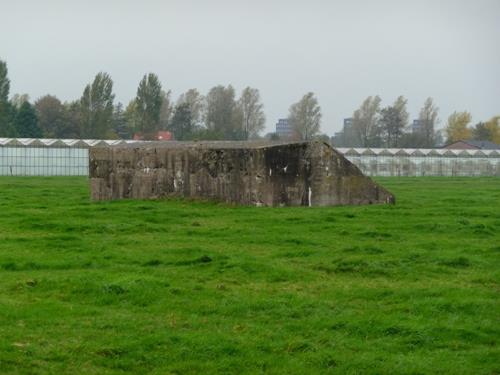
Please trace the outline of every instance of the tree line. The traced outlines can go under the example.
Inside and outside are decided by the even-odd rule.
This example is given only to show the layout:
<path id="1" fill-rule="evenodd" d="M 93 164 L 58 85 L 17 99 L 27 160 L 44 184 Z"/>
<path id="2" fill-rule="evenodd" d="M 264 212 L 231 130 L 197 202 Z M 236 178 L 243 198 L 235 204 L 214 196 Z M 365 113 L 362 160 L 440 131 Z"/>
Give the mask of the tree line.
<path id="1" fill-rule="evenodd" d="M 114 104 L 113 81 L 109 74 L 100 71 L 84 89 L 80 99 L 70 102 L 62 102 L 54 95 L 45 95 L 31 104 L 27 95 L 14 95 L 9 101 L 9 92 L 10 82 L 7 76 L 7 65 L 0 61 L 0 136 L 7 137 L 86 138 L 103 139 L 131 138 L 136 132 L 144 139 L 153 139 L 159 130 L 171 130 L 177 140 L 199 139 L 247 139 L 257 136 L 264 128 L 265 118 L 258 90 L 248 87 L 244 89 L 238 99 L 232 86 L 217 86 L 211 89 L 207 95 L 203 96 L 194 88 L 181 95 L 174 104 L 170 91 L 164 91 L 158 76 L 152 73 L 146 74 L 138 84 L 136 96 L 125 108 L 121 103 Z"/>
<path id="2" fill-rule="evenodd" d="M 62 102 L 54 95 L 44 95 L 31 104 L 28 96 L 16 94 L 9 98 L 10 82 L 6 63 L 0 60 L 0 137 L 104 139 L 129 139 L 138 134 L 143 139 L 154 139 L 159 130 L 167 130 L 173 133 L 175 140 L 243 140 L 260 138 L 265 126 L 264 108 L 258 88 L 245 87 L 238 98 L 233 86 L 216 85 L 204 96 L 195 87 L 183 93 L 174 101 L 170 90 L 165 90 L 156 74 L 145 74 L 138 84 L 136 95 L 126 106 L 115 102 L 112 79 L 108 73 L 100 72 L 84 89 L 80 98 L 74 101 Z M 410 124 L 406 98 L 399 96 L 393 104 L 382 108 L 380 96 L 368 96 L 353 113 L 351 125 L 333 139 L 334 146 L 363 147 L 434 147 L 443 143 L 445 135 L 448 143 L 461 139 L 480 139 L 500 143 L 499 116 L 471 127 L 471 115 L 467 112 L 454 112 L 448 119 L 444 132 L 436 129 L 439 109 L 431 98 L 427 99 L 420 111 L 416 126 Z M 299 140 L 322 139 L 330 142 L 329 137 L 320 132 L 322 113 L 317 98 L 310 92 L 289 107 L 288 122 L 293 131 L 287 139 Z M 271 133 L 266 136 L 277 141 L 277 134 Z"/>
<path id="3" fill-rule="evenodd" d="M 245 87 L 238 98 L 233 86 L 215 85 L 205 96 L 193 88 L 182 94 L 174 101 L 169 90 L 165 91 L 157 75 L 152 73 L 145 74 L 138 85 L 136 96 L 125 106 L 121 103 L 114 103 L 113 81 L 109 74 L 101 71 L 84 89 L 80 99 L 69 102 L 62 102 L 54 95 L 44 95 L 31 104 L 27 95 L 15 95 L 9 99 L 10 82 L 6 63 L 0 60 L 0 137 L 107 139 L 131 139 L 136 133 L 143 139 L 154 139 L 159 130 L 167 130 L 172 132 L 176 140 L 212 139 L 243 140 L 258 138 L 265 127 L 264 107 L 258 89 Z M 290 115 L 298 134 L 305 139 L 309 139 L 318 133 L 321 119 L 321 111 L 314 94 L 308 93 L 297 103 L 291 106 Z"/>
<path id="4" fill-rule="evenodd" d="M 426 100 L 419 114 L 417 131 L 409 125 L 409 114 L 407 110 L 407 99 L 402 96 L 398 97 L 392 105 L 382 108 L 381 103 L 382 99 L 378 96 L 368 96 L 354 112 L 349 126 L 345 126 L 341 136 L 336 140 L 341 146 L 358 147 L 432 147 L 440 141 L 440 133 L 434 129 L 438 120 L 438 110 L 431 97 Z"/>
<path id="5" fill-rule="evenodd" d="M 343 131 L 333 139 L 334 145 L 352 147 L 395 147 L 430 148 L 440 145 L 444 142 L 451 143 L 460 140 L 474 139 L 483 140 L 489 140 L 496 143 L 500 143 L 500 116 L 497 116 L 486 122 L 479 122 L 473 127 L 468 127 L 471 121 L 471 115 L 467 112 L 454 112 L 449 118 L 443 132 L 437 129 L 439 108 L 435 104 L 432 98 L 427 98 L 419 112 L 418 118 L 414 124 L 409 124 L 409 114 L 407 110 L 407 99 L 402 96 L 397 97 L 393 104 L 382 108 L 380 96 L 369 96 L 362 103 L 359 108 L 355 110 L 352 116 L 350 125 L 344 127 Z"/>
<path id="6" fill-rule="evenodd" d="M 461 140 L 486 140 L 500 145 L 500 116 L 493 116 L 490 120 L 483 122 L 479 122 L 472 126 L 470 125 L 471 123 L 472 117 L 470 113 L 466 111 L 460 112 L 456 111 L 448 117 L 447 124 L 445 128 L 445 132 L 447 137 L 447 143 L 452 143 Z"/>

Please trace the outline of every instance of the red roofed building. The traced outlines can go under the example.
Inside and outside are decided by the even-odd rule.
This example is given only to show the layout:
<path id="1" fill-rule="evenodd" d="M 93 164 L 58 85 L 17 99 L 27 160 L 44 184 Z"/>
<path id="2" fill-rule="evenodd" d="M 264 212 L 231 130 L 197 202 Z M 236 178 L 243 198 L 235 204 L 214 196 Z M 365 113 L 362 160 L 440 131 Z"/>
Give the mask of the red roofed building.
<path id="1" fill-rule="evenodd" d="M 479 140 L 460 140 L 455 142 L 448 145 L 444 146 L 444 148 L 451 149 L 465 149 L 486 150 L 496 150 L 500 149 L 500 145 L 494 143 L 489 141 Z"/>
<path id="2" fill-rule="evenodd" d="M 173 135 L 171 132 L 167 131 L 160 130 L 162 131 L 158 131 L 156 135 L 156 139 L 159 140 L 168 141 L 173 140 Z"/>
<path id="3" fill-rule="evenodd" d="M 164 141 L 169 141 L 173 140 L 173 135 L 171 132 L 163 130 L 159 130 L 161 131 L 157 131 L 155 135 L 153 136 L 153 140 Z M 135 133 L 133 137 L 134 140 L 144 140 L 143 134 L 139 133 Z"/>

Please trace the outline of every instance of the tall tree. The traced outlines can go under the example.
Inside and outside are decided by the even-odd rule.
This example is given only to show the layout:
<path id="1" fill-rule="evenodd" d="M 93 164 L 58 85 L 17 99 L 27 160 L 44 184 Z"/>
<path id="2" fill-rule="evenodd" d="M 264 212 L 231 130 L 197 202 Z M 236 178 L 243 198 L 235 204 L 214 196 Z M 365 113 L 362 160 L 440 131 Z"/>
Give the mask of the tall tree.
<path id="1" fill-rule="evenodd" d="M 80 101 L 82 136 L 88 138 L 95 138 L 99 139 L 106 138 L 112 128 L 113 102 L 114 98 L 113 89 L 113 81 L 107 73 L 99 72 L 92 83 L 86 86 Z"/>
<path id="2" fill-rule="evenodd" d="M 321 118 L 322 118 L 321 109 L 316 98 L 312 92 L 309 92 L 302 97 L 301 100 L 296 103 L 292 104 L 289 110 L 288 120 L 291 127 L 302 140 L 310 140 L 318 134 L 320 130 Z"/>
<path id="3" fill-rule="evenodd" d="M 17 93 L 13 95 L 10 101 L 13 106 L 18 110 L 20 109 L 21 105 L 25 102 L 29 102 L 30 100 L 29 95 L 25 93 L 26 94 L 17 94 Z"/>
<path id="4" fill-rule="evenodd" d="M 27 101 L 21 105 L 16 115 L 15 122 L 17 130 L 18 136 L 24 138 L 42 138 L 42 131 L 38 125 L 38 121 L 34 107 Z"/>
<path id="5" fill-rule="evenodd" d="M 484 122 L 478 122 L 471 130 L 472 134 L 472 138 L 476 140 L 490 140 L 492 139 L 492 135 L 489 128 L 488 128 Z"/>
<path id="6" fill-rule="evenodd" d="M 403 137 L 405 128 L 408 124 L 409 115 L 406 109 L 407 100 L 402 95 L 396 99 L 393 105 L 385 108 L 380 111 L 380 121 L 379 119 L 381 134 L 384 144 L 388 147 L 399 147 L 401 143 L 401 138 Z"/>
<path id="7" fill-rule="evenodd" d="M 163 102 L 162 91 L 162 87 L 159 79 L 157 75 L 153 73 L 150 73 L 145 75 L 139 84 L 134 106 L 138 130 L 141 132 L 144 139 L 153 139 L 155 134 L 160 128 L 160 119 L 161 107 Z"/>
<path id="8" fill-rule="evenodd" d="M 138 131 L 140 131 L 139 127 L 139 123 L 136 108 L 136 103 L 135 99 L 130 101 L 128 105 L 126 107 L 124 113 L 124 118 L 128 130 L 132 136 Z"/>
<path id="9" fill-rule="evenodd" d="M 4 103 L 8 101 L 9 94 L 10 88 L 10 81 L 8 77 L 8 70 L 6 62 L 0 60 L 0 103 L 4 102 Z"/>
<path id="10" fill-rule="evenodd" d="M 407 110 L 407 106 L 408 100 L 403 96 L 399 96 L 394 103 L 393 106 L 398 112 L 402 126 L 405 128 L 408 126 L 409 122 L 409 114 Z"/>
<path id="11" fill-rule="evenodd" d="M 129 128 L 128 128 L 124 110 L 123 105 L 120 101 L 118 104 L 114 106 L 113 117 L 113 130 L 117 137 L 123 139 L 130 139 L 132 135 Z"/>
<path id="12" fill-rule="evenodd" d="M 380 107 L 381 99 L 378 95 L 376 96 L 370 96 L 365 99 L 359 108 L 353 114 L 352 125 L 355 133 L 356 133 L 362 147 L 371 147 L 378 146 L 381 130 L 379 126 Z"/>
<path id="13" fill-rule="evenodd" d="M 235 98 L 235 89 L 230 85 L 226 87 L 219 85 L 210 90 L 206 98 L 206 104 L 207 102 L 205 123 L 208 130 L 212 133 L 214 138 L 231 139 L 241 139 L 243 135 L 241 124 L 238 114 Z"/>
<path id="14" fill-rule="evenodd" d="M 389 106 L 381 110 L 380 125 L 382 133 L 382 137 L 384 145 L 388 147 L 398 147 L 402 136 L 404 127 L 401 119 L 400 114 L 397 109 L 393 106 Z"/>
<path id="15" fill-rule="evenodd" d="M 9 102 L 10 81 L 8 77 L 8 72 L 7 65 L 4 61 L 0 60 L 0 137 L 12 137 L 16 136 L 16 130 L 14 124 L 14 119 L 16 110 Z"/>
<path id="16" fill-rule="evenodd" d="M 82 121 L 82 113 L 80 104 L 80 100 L 70 102 L 64 102 L 63 104 L 65 115 L 65 124 L 64 129 L 61 135 L 62 138 L 83 138 L 81 131 L 83 130 L 81 125 Z"/>
<path id="17" fill-rule="evenodd" d="M 159 124 L 159 128 L 162 129 L 167 129 L 169 125 L 173 111 L 174 111 L 173 104 L 171 100 L 171 91 L 166 92 L 162 90 L 161 94 L 162 98 L 162 102 L 160 111 Z"/>
<path id="18" fill-rule="evenodd" d="M 9 137 L 9 138 L 18 136 L 15 121 L 16 116 L 17 112 L 16 108 L 8 101 L 6 102 L 0 102 L 0 137 Z"/>
<path id="19" fill-rule="evenodd" d="M 465 111 L 463 112 L 458 112 L 454 111 L 449 117 L 445 130 L 447 137 L 447 143 L 452 143 L 461 140 L 466 140 L 471 138 L 471 131 L 468 127 L 468 125 L 472 119 L 471 114 Z"/>
<path id="20" fill-rule="evenodd" d="M 68 133 L 66 128 L 68 124 L 66 112 L 64 107 L 60 100 L 57 97 L 49 95 L 45 95 L 37 100 L 34 104 L 38 120 L 39 127 L 41 128 L 44 137 L 49 138 L 65 138 Z"/>
<path id="21" fill-rule="evenodd" d="M 197 89 L 190 89 L 184 93 L 180 95 L 177 101 L 177 105 L 184 104 L 184 103 L 188 104 L 190 111 L 192 119 L 195 125 L 200 126 L 203 120 L 203 116 L 206 105 L 204 96 L 199 93 Z"/>
<path id="22" fill-rule="evenodd" d="M 263 105 L 260 100 L 260 94 L 258 89 L 247 87 L 242 92 L 241 96 L 237 103 L 243 122 L 242 127 L 244 130 L 244 134 L 246 139 L 257 137 L 260 132 L 264 129 L 266 120 L 263 110 Z"/>
<path id="23" fill-rule="evenodd" d="M 421 135 L 423 139 L 423 147 L 433 147 L 435 144 L 435 126 L 438 121 L 438 116 L 439 108 L 434 104 L 433 99 L 429 97 L 426 100 L 419 114 L 419 120 L 422 124 L 421 131 Z"/>
<path id="24" fill-rule="evenodd" d="M 192 139 L 193 134 L 195 129 L 195 125 L 192 118 L 190 107 L 188 103 L 181 103 L 176 106 L 169 128 L 173 132 L 175 140 L 187 140 Z"/>

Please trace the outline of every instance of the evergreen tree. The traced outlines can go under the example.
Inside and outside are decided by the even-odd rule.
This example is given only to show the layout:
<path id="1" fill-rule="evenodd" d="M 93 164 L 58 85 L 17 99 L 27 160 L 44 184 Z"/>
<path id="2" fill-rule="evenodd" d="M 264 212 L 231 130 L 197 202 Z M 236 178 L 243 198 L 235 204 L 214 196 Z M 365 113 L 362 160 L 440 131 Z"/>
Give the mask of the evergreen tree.
<path id="1" fill-rule="evenodd" d="M 42 131 L 38 125 L 38 121 L 34 107 L 28 102 L 24 102 L 19 109 L 15 117 L 15 123 L 18 137 L 25 138 L 38 138 L 42 137 Z"/>
<path id="2" fill-rule="evenodd" d="M 0 102 L 0 137 L 5 137 L 10 138 L 17 137 L 18 135 L 16 127 L 15 120 L 17 112 L 16 108 L 8 101 L 6 102 Z"/>

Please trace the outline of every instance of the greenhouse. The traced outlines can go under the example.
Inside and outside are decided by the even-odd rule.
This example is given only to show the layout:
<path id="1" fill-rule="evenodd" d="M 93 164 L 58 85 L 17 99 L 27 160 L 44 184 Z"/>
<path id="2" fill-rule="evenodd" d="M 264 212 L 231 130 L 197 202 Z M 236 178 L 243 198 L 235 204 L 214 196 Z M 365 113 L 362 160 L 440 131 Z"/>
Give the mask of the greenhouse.
<path id="1" fill-rule="evenodd" d="M 405 149 L 383 148 L 336 148 L 340 153 L 360 168 L 363 173 L 369 176 L 500 176 L 500 150 L 463 150 L 441 149 Z M 0 175 L 9 176 L 88 176 L 88 149 L 94 146 L 119 145 L 137 142 L 132 140 L 99 140 L 53 139 L 0 138 Z"/>
<path id="2" fill-rule="evenodd" d="M 494 150 L 424 149 L 362 148 L 337 148 L 339 152 L 360 168 L 363 173 L 369 176 L 500 176 L 500 150 Z"/>
<path id="3" fill-rule="evenodd" d="M 16 138 L 0 138 L 0 175 L 21 176 L 88 176 L 88 149 L 93 146 L 112 145 L 126 143 L 126 141 L 120 140 L 87 140 L 65 139 L 38 139 Z"/>

